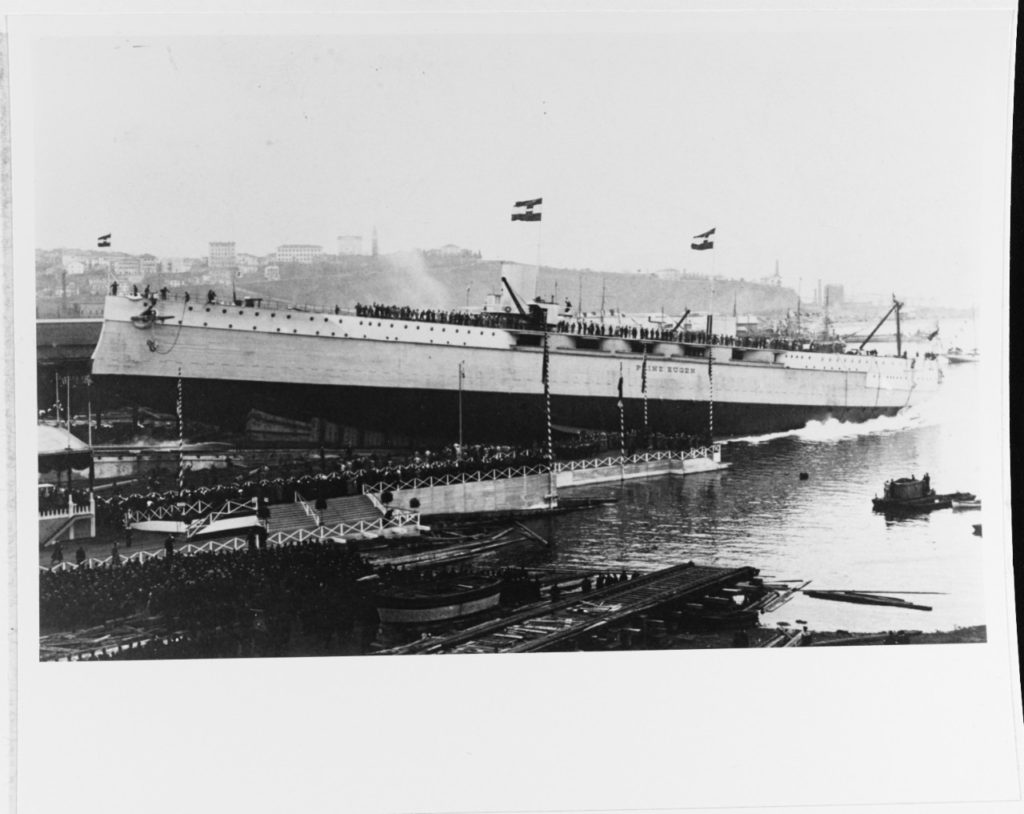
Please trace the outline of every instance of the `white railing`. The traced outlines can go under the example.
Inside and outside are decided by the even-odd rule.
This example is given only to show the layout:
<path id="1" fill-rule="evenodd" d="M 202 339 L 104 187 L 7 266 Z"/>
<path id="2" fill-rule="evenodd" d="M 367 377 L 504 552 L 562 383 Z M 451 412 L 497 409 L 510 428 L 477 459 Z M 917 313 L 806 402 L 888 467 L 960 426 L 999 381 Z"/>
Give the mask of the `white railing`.
<path id="1" fill-rule="evenodd" d="M 711 458 L 721 450 L 721 445 L 715 444 L 710 446 L 698 447 L 683 451 L 671 450 L 663 450 L 637 453 L 624 458 L 620 455 L 606 456 L 601 458 L 597 458 L 557 462 L 556 471 L 571 471 L 623 465 L 652 462 L 666 460 L 694 460 L 704 458 Z"/>
<path id="2" fill-rule="evenodd" d="M 374 492 L 368 492 L 365 495 L 382 515 L 386 515 L 390 510 L 391 514 L 391 520 L 385 522 L 389 525 L 419 525 L 420 519 L 420 514 L 416 512 L 395 507 L 385 506 Z"/>
<path id="3" fill-rule="evenodd" d="M 363 486 L 363 493 L 368 495 L 375 493 L 380 494 L 386 491 L 391 491 L 442 486 L 459 485 L 467 483 L 491 481 L 546 474 L 550 471 L 548 465 L 533 465 L 464 473 L 457 473 L 406 480 L 393 483 L 380 483 Z"/>
<path id="4" fill-rule="evenodd" d="M 311 517 L 319 528 L 322 524 L 322 518 L 320 514 L 304 500 L 297 490 L 294 495 L 294 502 L 298 503 L 301 505 L 307 516 Z"/>
<path id="5" fill-rule="evenodd" d="M 39 518 L 43 519 L 80 516 L 94 514 L 95 512 L 95 502 L 94 497 L 90 495 L 89 504 L 83 504 L 75 503 L 71 497 L 68 498 L 67 506 L 53 509 L 43 509 L 39 510 Z"/>
<path id="6" fill-rule="evenodd" d="M 153 520 L 178 520 L 185 516 L 196 514 L 205 515 L 215 509 L 216 504 L 201 499 L 191 503 L 179 504 L 162 504 L 146 509 L 131 509 L 126 512 L 126 518 L 129 523 L 142 522 Z"/>
<path id="7" fill-rule="evenodd" d="M 197 553 L 213 553 L 221 551 L 231 551 L 247 548 L 248 540 L 238 537 L 234 537 L 224 540 L 212 540 L 199 544 L 188 543 L 175 550 L 176 554 L 189 555 Z M 65 561 L 49 567 L 40 565 L 39 570 L 55 572 L 77 570 L 81 568 L 104 568 L 115 567 L 113 554 L 104 558 L 92 557 L 85 560 L 80 564 Z M 128 562 L 137 562 L 142 563 L 154 559 L 163 559 L 167 556 L 165 550 L 158 551 L 140 551 L 127 555 L 118 554 L 117 560 L 120 565 Z"/>
<path id="8" fill-rule="evenodd" d="M 468 473 L 457 473 L 434 477 L 415 478 L 391 483 L 381 483 L 363 486 L 363 493 L 379 503 L 375 496 L 384 492 L 445 486 L 504 479 L 531 475 L 548 474 L 549 468 L 545 465 L 536 465 Z M 709 459 L 721 453 L 721 444 L 712 444 L 683 451 L 661 450 L 637 453 L 629 456 L 613 455 L 597 458 L 556 462 L 554 466 L 556 472 L 582 470 L 668 460 L 684 460 Z"/>
<path id="9" fill-rule="evenodd" d="M 223 516 L 228 515 L 240 510 L 248 510 L 257 511 L 258 507 L 258 502 L 255 497 L 243 502 L 228 501 L 222 505 L 219 509 L 204 517 L 196 519 L 189 523 L 185 538 L 189 539 L 205 527 L 209 526 L 216 520 Z"/>

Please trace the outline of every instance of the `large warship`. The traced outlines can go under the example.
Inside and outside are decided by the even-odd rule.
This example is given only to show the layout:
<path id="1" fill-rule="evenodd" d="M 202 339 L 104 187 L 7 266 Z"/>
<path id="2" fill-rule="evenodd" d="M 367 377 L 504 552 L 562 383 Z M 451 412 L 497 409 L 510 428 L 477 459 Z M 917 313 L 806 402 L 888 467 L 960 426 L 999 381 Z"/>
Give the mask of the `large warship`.
<path id="1" fill-rule="evenodd" d="M 358 306 L 353 309 L 274 306 L 258 299 L 162 299 L 112 294 L 106 298 L 102 331 L 91 362 L 94 382 L 117 399 L 173 412 L 180 377 L 189 419 L 209 421 L 229 431 L 271 423 L 313 428 L 311 440 L 335 444 L 406 443 L 510 443 L 522 445 L 540 441 L 546 433 L 545 383 L 550 394 L 550 420 L 556 431 L 648 431 L 722 437 L 791 430 L 814 420 L 860 421 L 896 413 L 936 388 L 942 375 L 934 355 L 886 355 L 801 342 L 719 336 L 710 321 L 699 330 L 686 329 L 682 321 L 651 328 L 616 328 L 576 317 L 556 303 L 525 302 L 510 286 L 482 311 L 445 312 L 407 307 Z"/>

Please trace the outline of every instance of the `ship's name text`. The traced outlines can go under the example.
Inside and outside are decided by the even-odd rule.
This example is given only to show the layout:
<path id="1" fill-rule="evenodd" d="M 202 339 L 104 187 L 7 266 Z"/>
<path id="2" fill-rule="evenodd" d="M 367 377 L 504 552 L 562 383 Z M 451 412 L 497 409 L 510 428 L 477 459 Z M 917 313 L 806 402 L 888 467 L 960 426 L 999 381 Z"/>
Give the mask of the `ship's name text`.
<path id="1" fill-rule="evenodd" d="M 695 368 L 690 366 L 672 365 L 654 365 L 648 364 L 647 368 L 648 372 L 659 372 L 679 374 L 693 374 L 697 372 Z M 635 366 L 638 371 L 642 371 L 642 364 Z"/>

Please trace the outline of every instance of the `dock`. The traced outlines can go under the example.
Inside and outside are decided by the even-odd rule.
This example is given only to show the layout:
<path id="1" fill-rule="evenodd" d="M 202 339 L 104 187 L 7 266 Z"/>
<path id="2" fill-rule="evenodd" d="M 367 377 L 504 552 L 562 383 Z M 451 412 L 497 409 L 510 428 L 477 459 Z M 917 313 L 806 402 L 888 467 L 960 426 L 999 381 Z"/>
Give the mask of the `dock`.
<path id="1" fill-rule="evenodd" d="M 460 632 L 421 640 L 380 652 L 387 655 L 410 654 L 532 652 L 571 649 L 577 640 L 626 621 L 632 617 L 666 606 L 696 600 L 709 592 L 757 577 L 758 570 L 752 567 L 728 568 L 702 566 L 686 563 L 661 570 L 554 602 L 536 603 L 501 619 L 485 622 Z"/>

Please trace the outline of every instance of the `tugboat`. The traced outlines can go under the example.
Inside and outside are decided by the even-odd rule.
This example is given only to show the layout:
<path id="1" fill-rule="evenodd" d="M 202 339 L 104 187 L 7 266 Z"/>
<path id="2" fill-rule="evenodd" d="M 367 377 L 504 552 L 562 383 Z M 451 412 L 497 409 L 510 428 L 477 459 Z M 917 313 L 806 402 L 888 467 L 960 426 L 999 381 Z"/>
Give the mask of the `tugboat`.
<path id="1" fill-rule="evenodd" d="M 937 494 L 930 484 L 930 476 L 926 473 L 920 481 L 914 476 L 887 481 L 884 485 L 883 497 L 874 497 L 872 501 L 875 512 L 894 513 L 924 513 L 952 507 L 954 501 L 974 501 L 977 497 L 972 493 L 961 492 L 942 494 Z"/>

